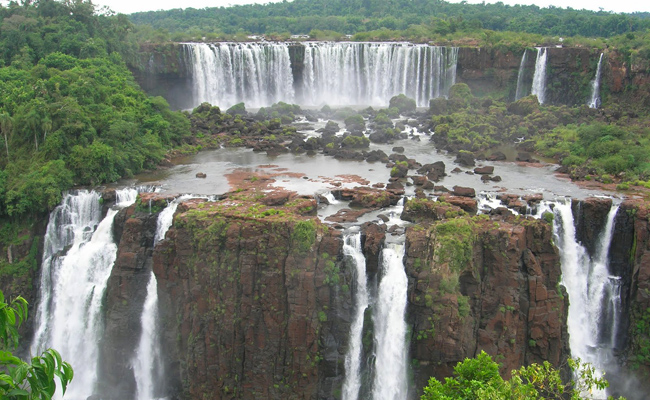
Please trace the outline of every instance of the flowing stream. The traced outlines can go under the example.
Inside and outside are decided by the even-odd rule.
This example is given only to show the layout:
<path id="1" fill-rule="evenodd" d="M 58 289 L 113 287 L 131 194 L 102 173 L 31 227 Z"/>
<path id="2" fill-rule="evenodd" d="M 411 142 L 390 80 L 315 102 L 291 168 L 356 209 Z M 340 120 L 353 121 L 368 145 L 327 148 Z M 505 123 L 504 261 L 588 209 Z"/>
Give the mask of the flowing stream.
<path id="1" fill-rule="evenodd" d="M 601 69 L 602 61 L 604 53 L 601 53 L 599 59 L 595 76 L 591 83 L 592 89 L 591 96 L 588 104 L 590 108 L 600 108 L 600 87 Z"/>
<path id="2" fill-rule="evenodd" d="M 536 95 L 540 104 L 544 104 L 545 100 L 546 75 L 547 55 L 547 48 L 537 48 L 537 54 L 535 66 L 535 71 L 533 77 L 533 81 L 531 90 L 531 94 Z"/>
<path id="3" fill-rule="evenodd" d="M 117 206 L 109 210 L 100 223 L 101 214 L 100 195 L 94 192 L 81 191 L 76 194 L 66 195 L 61 204 L 51 215 L 45 236 L 45 248 L 42 265 L 40 296 L 35 337 L 31 347 L 32 354 L 39 354 L 49 347 L 56 348 L 65 360 L 76 366 L 75 376 L 66 393 L 66 399 L 85 399 L 92 395 L 97 379 L 99 344 L 103 332 L 102 313 L 102 303 L 107 283 L 116 257 L 117 247 L 113 239 L 112 230 L 114 219 L 119 209 L 133 204 L 137 196 L 137 190 L 130 188 L 117 191 Z M 69 250 L 62 256 L 62 251 L 69 246 Z"/>
<path id="4" fill-rule="evenodd" d="M 367 284 L 366 265 L 366 261 L 362 252 L 361 241 L 361 233 L 357 232 L 346 236 L 344 240 L 343 251 L 345 256 L 350 258 L 354 264 L 356 273 L 355 292 L 355 309 L 350 329 L 350 335 L 348 351 L 345 358 L 345 377 L 342 396 L 343 400 L 357 400 L 361 386 L 362 342 L 362 337 L 365 312 L 369 305 L 369 297 Z"/>
<path id="5" fill-rule="evenodd" d="M 566 288 L 570 301 L 569 311 L 567 320 L 572 357 L 592 364 L 600 375 L 614 360 L 613 349 L 615 345 L 616 331 L 620 313 L 620 277 L 611 276 L 608 269 L 608 257 L 614 226 L 614 219 L 618 209 L 617 205 L 613 206 L 608 214 L 606 226 L 599 236 L 596 254 L 590 257 L 585 248 L 577 241 L 573 215 L 570 201 L 555 203 L 555 231 L 556 243 L 560 251 L 562 268 L 562 283 Z M 605 391 L 595 391 L 590 395 L 594 398 L 607 398 Z M 603 326 L 612 328 L 603 330 Z"/>
<path id="6" fill-rule="evenodd" d="M 381 255 L 381 272 L 382 276 L 377 295 L 376 311 L 373 317 L 375 329 L 375 343 L 376 347 L 375 374 L 373 388 L 373 400 L 404 400 L 408 397 L 407 356 L 408 351 L 406 338 L 407 330 L 405 319 L 405 313 L 407 302 L 407 278 L 403 263 L 404 249 L 403 245 L 393 244 L 386 244 Z"/>

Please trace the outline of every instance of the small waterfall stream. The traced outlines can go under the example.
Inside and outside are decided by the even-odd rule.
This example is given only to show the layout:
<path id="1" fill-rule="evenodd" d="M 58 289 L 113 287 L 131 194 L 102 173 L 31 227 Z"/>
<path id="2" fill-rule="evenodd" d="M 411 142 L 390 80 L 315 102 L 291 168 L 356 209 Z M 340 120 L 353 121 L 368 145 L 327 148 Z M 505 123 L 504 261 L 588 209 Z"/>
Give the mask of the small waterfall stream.
<path id="1" fill-rule="evenodd" d="M 405 400 L 408 395 L 407 358 L 408 349 L 406 340 L 407 326 L 405 320 L 405 313 L 407 302 L 407 289 L 408 285 L 403 263 L 404 249 L 403 245 L 393 244 L 387 244 L 381 255 L 381 272 L 382 276 L 378 291 L 374 316 L 376 354 L 375 367 L 375 374 L 373 386 L 373 400 Z"/>
<path id="2" fill-rule="evenodd" d="M 594 80 L 591 81 L 592 90 L 590 99 L 587 105 L 591 108 L 600 108 L 600 87 L 601 67 L 604 53 L 601 53 L 597 66 L 596 74 L 595 75 Z"/>
<path id="3" fill-rule="evenodd" d="M 366 261 L 362 252 L 361 241 L 361 232 L 351 234 L 347 235 L 344 239 L 343 251 L 345 256 L 350 258 L 354 264 L 356 273 L 355 290 L 355 309 L 353 318 L 350 329 L 350 337 L 348 351 L 345 358 L 345 380 L 343 386 L 342 400 L 357 400 L 361 386 L 362 341 L 362 337 L 365 312 L 369 305 L 369 297 L 367 284 L 366 265 Z"/>
<path id="4" fill-rule="evenodd" d="M 531 94 L 536 95 L 540 104 L 544 104 L 545 100 L 546 74 L 547 57 L 547 53 L 548 53 L 546 48 L 537 48 L 537 54 L 535 66 L 535 69 L 531 91 Z"/>
<path id="5" fill-rule="evenodd" d="M 615 345 L 616 327 L 620 313 L 620 278 L 611 276 L 608 270 L 608 257 L 614 226 L 614 219 L 619 206 L 613 206 L 608 214 L 606 226 L 600 234 L 596 253 L 591 258 L 586 250 L 576 239 L 576 232 L 570 201 L 556 203 L 554 208 L 555 214 L 554 232 L 557 246 L 560 251 L 562 267 L 562 282 L 568 292 L 570 304 L 567 322 L 570 336 L 571 356 L 592 364 L 600 375 L 614 361 L 613 350 Z M 591 393 L 594 398 L 607 398 L 606 393 L 604 391 Z"/>
<path id="6" fill-rule="evenodd" d="M 160 391 L 161 383 L 164 378 L 164 372 L 162 366 L 162 359 L 158 321 L 158 289 L 155 274 L 151 271 L 144 305 L 141 320 L 142 331 L 135 357 L 132 362 L 136 384 L 136 400 L 151 400 L 161 398 L 156 390 Z M 193 195 L 183 195 L 171 201 L 168 205 L 158 216 L 156 232 L 154 238 L 154 246 L 164 239 L 167 232 L 172 225 L 174 215 L 179 204 L 183 201 L 198 197 Z"/>
<path id="7" fill-rule="evenodd" d="M 92 395 L 97 381 L 98 347 L 103 330 L 102 317 L 102 304 L 107 283 L 116 257 L 117 247 L 113 239 L 112 230 L 114 219 L 119 209 L 134 204 L 138 191 L 130 189 L 117 190 L 117 205 L 108 211 L 103 220 L 97 224 L 101 214 L 100 196 L 96 193 L 83 191 L 73 195 L 67 195 L 60 206 L 52 213 L 46 234 L 46 249 L 43 256 L 40 299 L 35 337 L 30 352 L 37 354 L 50 347 L 57 349 L 65 360 L 76 366 L 75 376 L 66 393 L 66 399 L 85 399 Z M 60 254 L 68 245 L 72 245 L 65 255 Z"/>
<path id="8" fill-rule="evenodd" d="M 524 78 L 525 66 L 527 59 L 527 49 L 525 49 L 523 54 L 521 60 L 518 73 L 516 91 L 515 97 L 515 101 L 521 98 L 526 96 L 524 85 Z"/>

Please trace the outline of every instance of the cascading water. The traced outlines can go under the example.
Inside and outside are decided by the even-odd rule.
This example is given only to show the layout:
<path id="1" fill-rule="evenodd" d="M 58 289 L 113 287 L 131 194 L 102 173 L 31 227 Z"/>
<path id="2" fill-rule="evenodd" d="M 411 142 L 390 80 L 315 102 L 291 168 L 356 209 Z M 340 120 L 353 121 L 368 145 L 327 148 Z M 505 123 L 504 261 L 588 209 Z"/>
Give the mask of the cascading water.
<path id="1" fill-rule="evenodd" d="M 225 108 L 240 102 L 245 102 L 247 107 L 268 106 L 278 101 L 295 102 L 307 106 L 318 106 L 325 103 L 333 105 L 361 105 L 386 106 L 392 96 L 403 94 L 416 100 L 418 106 L 427 107 L 430 99 L 448 95 L 450 87 L 455 83 L 458 48 L 417 45 L 406 43 L 354 43 L 308 42 L 304 45 L 303 78 L 295 83 L 289 55 L 289 43 L 230 43 L 212 44 L 184 43 L 186 62 L 192 66 L 194 99 L 195 106 L 205 101 Z M 294 95 L 294 84 L 298 93 Z"/>
<path id="2" fill-rule="evenodd" d="M 343 248 L 344 255 L 350 258 L 354 264 L 356 274 L 355 297 L 355 308 L 353 320 L 350 329 L 350 337 L 348 351 L 345 358 L 345 369 L 346 373 L 343 388 L 342 398 L 345 400 L 357 400 L 361 386 L 362 338 L 365 312 L 369 305 L 369 297 L 367 284 L 366 265 L 366 261 L 362 252 L 361 241 L 361 232 L 356 232 L 345 237 Z"/>
<path id="3" fill-rule="evenodd" d="M 45 238 L 46 245 L 42 264 L 41 289 L 35 338 L 31 348 L 32 354 L 39 354 L 48 347 L 56 348 L 66 360 L 75 366 L 75 376 L 66 393 L 66 399 L 85 399 L 92 395 L 97 380 L 98 346 L 103 329 L 101 315 L 102 303 L 108 279 L 116 257 L 117 247 L 113 240 L 112 233 L 113 222 L 119 208 L 133 204 L 137 196 L 136 189 L 117 190 L 117 207 L 109 210 L 103 220 L 97 225 L 101 215 L 100 195 L 93 192 L 80 192 L 74 195 L 67 195 L 60 206 L 51 214 Z M 60 254 L 67 245 L 72 245 L 65 255 Z"/>
<path id="4" fill-rule="evenodd" d="M 408 397 L 407 372 L 407 353 L 405 312 L 407 303 L 407 278 L 402 260 L 404 253 L 403 245 L 387 244 L 381 255 L 382 262 L 381 270 L 382 276 L 377 295 L 376 311 L 373 317 L 375 332 L 376 355 L 375 364 L 375 374 L 373 386 L 373 400 L 402 400 Z"/>
<path id="5" fill-rule="evenodd" d="M 545 100 L 546 74 L 547 57 L 547 53 L 548 53 L 546 48 L 537 48 L 537 54 L 535 66 L 535 69 L 531 91 L 531 94 L 536 95 L 540 104 L 543 104 Z"/>
<path id="6" fill-rule="evenodd" d="M 189 63 L 192 67 L 194 86 L 194 97 L 196 105 L 206 102 L 223 107 L 229 107 L 242 101 L 249 107 L 258 107 L 267 106 L 280 101 L 293 103 L 294 99 L 293 79 L 290 63 L 288 45 L 276 43 L 224 43 L 218 44 L 188 43 L 184 46 Z"/>
<path id="7" fill-rule="evenodd" d="M 576 232 L 570 201 L 556 203 L 554 208 L 555 216 L 554 232 L 557 245 L 560 251 L 562 268 L 562 282 L 569 296 L 570 304 L 567 322 L 570 336 L 570 345 L 572 356 L 594 365 L 599 375 L 614 361 L 613 350 L 615 345 L 616 327 L 620 313 L 620 278 L 611 276 L 608 270 L 608 257 L 614 226 L 614 219 L 619 206 L 613 206 L 609 213 L 604 231 L 600 234 L 596 254 L 590 257 L 585 248 L 576 241 Z M 594 398 L 607 398 L 605 391 L 596 391 L 591 394 Z"/>
<path id="8" fill-rule="evenodd" d="M 151 270 L 141 321 L 142 330 L 135 357 L 132 362 L 136 385 L 136 400 L 150 400 L 158 398 L 156 391 L 161 385 L 157 384 L 163 376 L 160 341 L 158 334 L 158 304 L 157 281 L 155 275 Z M 173 200 L 158 216 L 156 232 L 154 238 L 154 246 L 164 238 L 173 221 L 174 214 L 179 204 L 183 201 L 195 197 L 191 195 L 184 195 Z"/>
<path id="9" fill-rule="evenodd" d="M 401 93 L 415 100 L 418 106 L 426 108 L 430 99 L 448 95 L 450 87 L 455 83 L 458 48 L 437 47 L 404 43 L 340 43 L 319 42 L 305 44 L 304 68 L 302 86 L 302 104 L 319 105 L 324 103 L 338 105 L 362 105 L 385 106 L 391 97 Z"/>
<path id="10" fill-rule="evenodd" d="M 163 375 L 161 365 L 160 343 L 158 335 L 158 328 L 157 324 L 158 316 L 158 306 L 157 283 L 155 275 L 152 270 L 147 287 L 147 293 L 141 318 L 142 330 L 140 339 L 136 353 L 136 357 L 133 361 L 133 369 L 136 382 L 136 400 L 151 400 L 157 398 L 155 395 L 156 383 Z"/>
<path id="11" fill-rule="evenodd" d="M 525 66 L 527 59 L 527 49 L 525 49 L 521 60 L 519 69 L 518 73 L 516 91 L 515 97 L 515 101 L 518 100 L 526 95 L 524 85 L 523 83 L 524 79 Z"/>
<path id="12" fill-rule="evenodd" d="M 600 108 L 600 97 L 599 90 L 600 86 L 601 66 L 603 58 L 603 53 L 601 53 L 598 63 L 595 78 L 591 81 L 592 89 L 591 96 L 588 105 L 591 108 Z"/>

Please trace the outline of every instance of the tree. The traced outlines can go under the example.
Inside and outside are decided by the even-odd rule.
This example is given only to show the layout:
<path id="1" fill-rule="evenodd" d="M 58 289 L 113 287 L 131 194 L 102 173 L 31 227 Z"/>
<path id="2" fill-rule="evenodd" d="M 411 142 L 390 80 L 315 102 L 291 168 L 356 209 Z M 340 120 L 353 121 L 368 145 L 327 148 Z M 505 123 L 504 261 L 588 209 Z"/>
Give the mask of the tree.
<path id="1" fill-rule="evenodd" d="M 0 350 L 0 398 L 10 400 L 50 400 L 56 390 L 56 377 L 60 381 L 62 393 L 65 393 L 68 384 L 73 378 L 73 369 L 67 362 L 63 361 L 56 350 L 48 349 L 40 356 L 32 357 L 30 364 L 14 356 L 10 351 Z M 0 291 L 0 346 L 4 349 L 18 347 L 18 328 L 27 317 L 27 301 L 19 296 L 10 303 L 6 303 L 2 291 Z"/>
<path id="2" fill-rule="evenodd" d="M 7 163 L 9 160 L 9 155 L 8 136 L 12 133 L 13 129 L 13 120 L 11 116 L 6 112 L 2 112 L 0 115 L 0 129 L 4 135 L 5 145 L 7 157 Z"/>
<path id="3" fill-rule="evenodd" d="M 594 389 L 602 390 L 608 386 L 607 380 L 597 376 L 594 369 L 591 365 L 582 363 L 578 360 L 569 360 L 569 367 L 580 376 L 577 382 L 563 382 L 559 371 L 546 361 L 541 365 L 535 364 L 512 371 L 512 376 L 510 380 L 504 380 L 499 374 L 499 365 L 486 353 L 482 351 L 475 359 L 467 359 L 458 363 L 454 370 L 454 377 L 446 378 L 444 384 L 432 377 L 424 391 L 421 400 L 469 400 L 477 399 L 490 400 L 519 400 L 564 399 L 579 400 L 584 398 L 582 393 L 589 393 Z"/>

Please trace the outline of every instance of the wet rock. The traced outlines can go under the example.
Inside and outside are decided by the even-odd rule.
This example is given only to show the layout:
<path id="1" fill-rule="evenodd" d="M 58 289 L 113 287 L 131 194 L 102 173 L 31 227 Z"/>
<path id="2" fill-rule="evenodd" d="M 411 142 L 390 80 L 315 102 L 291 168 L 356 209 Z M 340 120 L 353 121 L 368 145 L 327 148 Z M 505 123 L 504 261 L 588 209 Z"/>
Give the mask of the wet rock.
<path id="1" fill-rule="evenodd" d="M 475 189 L 473 188 L 464 187 L 458 186 L 454 186 L 453 189 L 452 193 L 456 196 L 469 197 L 474 197 L 476 196 Z"/>
<path id="2" fill-rule="evenodd" d="M 362 248 L 364 255 L 366 258 L 366 266 L 369 278 L 375 276 L 378 270 L 379 264 L 380 266 L 379 260 L 382 249 L 383 249 L 386 235 L 385 229 L 385 225 L 379 225 L 372 223 L 366 223 L 361 226 L 362 236 Z"/>
<path id="3" fill-rule="evenodd" d="M 459 173 L 463 171 L 460 168 L 456 167 L 450 172 L 455 173 Z"/>
<path id="4" fill-rule="evenodd" d="M 404 151 L 404 147 L 400 146 L 397 146 L 392 148 L 392 151 L 396 153 L 403 153 Z"/>
<path id="5" fill-rule="evenodd" d="M 518 154 L 516 158 L 516 161 L 532 163 L 536 163 L 540 161 L 535 159 L 534 159 L 529 152 L 518 152 Z"/>
<path id="6" fill-rule="evenodd" d="M 429 180 L 428 180 L 422 185 L 422 189 L 427 190 L 434 190 L 435 186 L 433 182 Z"/>
<path id="7" fill-rule="evenodd" d="M 401 197 L 388 190 L 380 190 L 368 188 L 355 188 L 353 197 L 349 203 L 351 207 L 359 207 L 373 209 L 386 207 L 397 204 L 400 198 Z"/>
<path id="8" fill-rule="evenodd" d="M 390 183 L 386 185 L 386 190 L 391 192 L 397 195 L 404 195 L 405 192 L 404 185 L 398 181 L 394 181 L 396 182 L 390 182 Z"/>
<path id="9" fill-rule="evenodd" d="M 529 205 L 533 205 L 537 204 L 543 200 L 543 194 L 541 193 L 534 193 L 536 194 L 526 195 L 522 197 L 522 200 L 526 201 Z"/>
<path id="10" fill-rule="evenodd" d="M 414 185 L 418 186 L 422 186 L 428 181 L 427 177 L 423 176 L 413 176 L 409 177 L 412 179 Z"/>
<path id="11" fill-rule="evenodd" d="M 502 180 L 502 178 L 498 175 L 494 175 L 496 176 L 491 177 L 491 180 L 494 182 L 501 182 Z"/>
<path id="12" fill-rule="evenodd" d="M 477 201 L 474 199 L 466 197 L 445 195 L 440 198 L 440 200 L 456 206 L 460 208 L 466 212 L 471 215 L 475 215 L 477 213 L 478 205 Z"/>
<path id="13" fill-rule="evenodd" d="M 273 191 L 275 192 L 266 193 L 264 197 L 260 200 L 262 204 L 269 206 L 278 206 L 283 205 L 288 202 L 292 195 L 292 192 L 286 191 Z"/>
<path id="14" fill-rule="evenodd" d="M 201 172 L 200 172 L 196 174 L 196 178 L 205 178 L 208 176 L 205 173 Z"/>
<path id="15" fill-rule="evenodd" d="M 482 167 L 478 167 L 474 169 L 474 173 L 477 174 L 485 175 L 489 175 L 493 174 L 494 170 L 494 167 L 492 166 L 484 166 Z"/>
<path id="16" fill-rule="evenodd" d="M 489 161 L 505 161 L 507 158 L 505 154 L 502 152 L 498 151 L 493 153 L 485 159 L 487 159 Z"/>
<path id="17" fill-rule="evenodd" d="M 471 167 L 475 166 L 475 159 L 471 152 L 461 151 L 457 154 L 456 160 L 455 158 L 454 162 L 461 165 L 462 166 L 467 167 Z"/>

